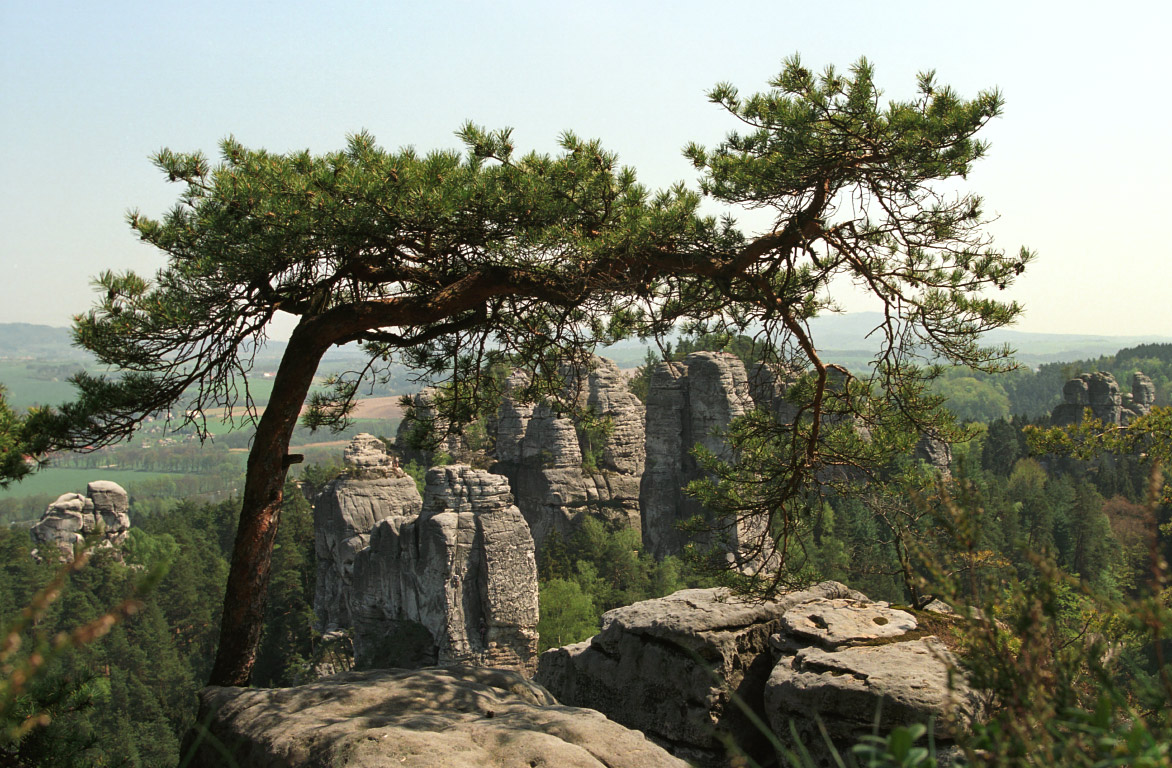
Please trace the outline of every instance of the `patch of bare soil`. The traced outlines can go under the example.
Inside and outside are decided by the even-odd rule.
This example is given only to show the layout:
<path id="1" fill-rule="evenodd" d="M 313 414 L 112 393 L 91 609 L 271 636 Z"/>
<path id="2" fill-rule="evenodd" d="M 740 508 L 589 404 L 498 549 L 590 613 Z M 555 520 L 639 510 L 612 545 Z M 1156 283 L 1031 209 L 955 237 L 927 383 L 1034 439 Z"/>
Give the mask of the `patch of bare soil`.
<path id="1" fill-rule="evenodd" d="M 400 395 L 361 399 L 356 401 L 356 406 L 353 417 L 363 419 L 402 419 L 403 409 L 400 403 Z"/>

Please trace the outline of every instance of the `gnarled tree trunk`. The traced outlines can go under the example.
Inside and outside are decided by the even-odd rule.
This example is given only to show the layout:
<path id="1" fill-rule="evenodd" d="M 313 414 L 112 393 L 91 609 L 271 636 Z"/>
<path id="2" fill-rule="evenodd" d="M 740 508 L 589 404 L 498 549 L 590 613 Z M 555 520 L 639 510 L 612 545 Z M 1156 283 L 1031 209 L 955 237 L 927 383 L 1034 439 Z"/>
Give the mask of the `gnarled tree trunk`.
<path id="1" fill-rule="evenodd" d="M 224 686 L 248 686 L 262 633 L 274 542 L 289 463 L 288 447 L 319 363 L 330 343 L 312 317 L 302 320 L 292 334 L 278 370 L 270 399 L 259 421 L 249 455 L 241 510 L 226 589 L 218 648 L 209 684 Z"/>

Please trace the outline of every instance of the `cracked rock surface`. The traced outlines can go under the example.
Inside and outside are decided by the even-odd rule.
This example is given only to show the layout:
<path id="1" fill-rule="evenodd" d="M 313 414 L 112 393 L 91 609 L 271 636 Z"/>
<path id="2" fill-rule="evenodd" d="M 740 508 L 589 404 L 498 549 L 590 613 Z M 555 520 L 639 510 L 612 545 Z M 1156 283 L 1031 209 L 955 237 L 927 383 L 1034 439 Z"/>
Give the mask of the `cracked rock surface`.
<path id="1" fill-rule="evenodd" d="M 814 711 L 818 714 L 832 737 L 840 737 L 847 742 L 870 732 L 879 711 L 882 730 L 934 720 L 937 737 L 949 738 L 958 724 L 967 724 L 967 718 L 959 717 L 973 705 L 972 694 L 955 673 L 957 660 L 936 637 L 928 637 L 876 646 L 849 646 L 830 651 L 811 646 L 781 660 L 770 675 L 765 691 L 765 702 L 772 729 L 780 734 L 795 719 L 808 720 Z"/>
<path id="2" fill-rule="evenodd" d="M 766 602 L 739 599 L 722 588 L 683 590 L 672 595 L 619 608 L 604 614 L 601 632 L 589 641 L 548 651 L 540 657 L 536 679 L 563 703 L 597 709 L 618 723 L 639 729 L 680 757 L 705 767 L 726 764 L 722 735 L 729 735 L 752 755 L 772 754 L 768 741 L 730 700 L 734 694 L 749 703 L 761 717 L 763 688 L 774 662 L 768 639 L 779 630 L 785 611 L 808 600 L 863 596 L 836 582 L 828 582 Z"/>
<path id="3" fill-rule="evenodd" d="M 784 743 L 792 742 L 791 721 L 816 761 L 833 766 L 814 720 L 821 717 L 838 747 L 847 749 L 871 730 L 877 709 L 882 705 L 882 729 L 936 718 L 936 735 L 946 742 L 951 727 L 964 725 L 980 710 L 978 699 L 956 671 L 956 661 L 939 640 L 918 628 L 915 617 L 833 581 L 764 601 L 743 600 L 722 589 L 694 589 L 607 612 L 600 633 L 588 641 L 543 653 L 535 679 L 564 703 L 597 709 L 616 721 L 639 730 L 680 757 L 702 767 L 730 765 L 723 741 L 729 738 L 760 764 L 772 764 L 774 749 L 731 699 L 737 696 Z"/>
<path id="4" fill-rule="evenodd" d="M 506 478 L 464 465 L 449 465 L 428 470 L 422 511 L 418 516 L 384 518 L 372 530 L 368 546 L 357 553 L 354 560 L 351 606 L 355 660 L 361 666 L 413 667 L 464 662 L 516 669 L 531 673 L 536 664 L 538 607 L 537 576 L 533 539 L 519 510 L 513 504 Z"/>
<path id="5" fill-rule="evenodd" d="M 772 732 L 790 742 L 794 729 L 818 766 L 835 766 L 817 722 L 840 750 L 856 743 L 877 727 L 882 734 L 896 727 L 932 721 L 937 744 L 944 759 L 952 749 L 949 739 L 983 715 L 983 699 L 966 684 L 958 660 L 937 637 L 922 632 L 914 615 L 881 602 L 853 599 L 813 600 L 785 612 L 779 633 L 770 638 L 778 656 L 764 687 L 763 707 Z"/>
<path id="6" fill-rule="evenodd" d="M 643 536 L 646 549 L 659 558 L 679 553 L 693 538 L 678 528 L 680 522 L 708 514 L 699 502 L 681 490 L 690 482 L 705 475 L 692 451 L 699 444 L 724 461 L 732 458 L 723 434 L 732 420 L 754 409 L 749 377 L 741 360 L 729 352 L 694 352 L 678 363 L 659 363 L 652 372 L 647 398 L 646 417 L 646 466 L 640 482 L 640 499 L 643 518 Z M 743 542 L 752 540 L 755 530 L 747 530 L 740 524 L 724 534 L 729 551 L 737 551 Z"/>
<path id="7" fill-rule="evenodd" d="M 567 538 L 583 515 L 594 517 L 612 525 L 640 530 L 640 480 L 644 471 L 645 445 L 645 407 L 629 389 L 626 377 L 612 361 L 594 356 L 578 368 L 567 366 L 563 372 L 567 380 L 564 396 L 568 411 L 558 411 L 556 403 L 523 404 L 511 394 L 528 384 L 524 373 L 515 373 L 507 383 L 496 424 L 496 463 L 492 470 L 507 477 L 518 506 L 529 525 L 539 549 L 553 532 Z M 605 438 L 587 435 L 578 413 L 590 413 L 595 420 L 608 426 Z"/>
<path id="8" fill-rule="evenodd" d="M 369 545 L 371 530 L 384 519 L 413 519 L 422 509 L 422 500 L 414 480 L 399 468 L 387 452 L 381 440 L 365 432 L 354 437 L 344 452 L 346 472 L 325 486 L 314 500 L 315 551 L 317 560 L 314 609 L 323 631 L 328 632 L 351 626 L 351 605 L 354 563 L 358 553 Z"/>

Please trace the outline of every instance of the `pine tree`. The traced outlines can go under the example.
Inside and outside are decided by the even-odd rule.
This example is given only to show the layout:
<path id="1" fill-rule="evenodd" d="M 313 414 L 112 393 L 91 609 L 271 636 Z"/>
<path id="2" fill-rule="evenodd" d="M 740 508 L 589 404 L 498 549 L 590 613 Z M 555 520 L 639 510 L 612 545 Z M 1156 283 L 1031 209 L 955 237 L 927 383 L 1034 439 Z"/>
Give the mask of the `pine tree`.
<path id="1" fill-rule="evenodd" d="M 977 334 L 1013 320 L 1019 307 L 986 298 L 985 289 L 1007 287 L 1031 259 L 1028 252 L 1008 256 L 990 245 L 979 196 L 952 193 L 943 182 L 965 176 L 987 149 L 975 134 L 1003 108 L 996 91 L 965 100 L 924 73 L 913 101 L 884 103 L 868 62 L 815 74 L 794 57 L 764 92 L 744 99 L 730 85 L 718 85 L 709 96 L 746 128 L 709 150 L 693 144 L 685 152 L 702 175 L 699 194 L 680 184 L 652 194 L 598 142 L 563 133 L 558 155 L 516 154 L 510 132 L 464 126 L 462 152 L 384 151 L 366 134 L 354 135 L 343 152 L 277 155 L 225 140 L 217 165 L 202 155 L 161 151 L 154 160 L 167 178 L 183 186 L 176 207 L 160 220 L 131 213 L 133 230 L 169 260 L 152 280 L 130 273 L 102 273 L 98 306 L 77 321 L 75 339 L 119 376 L 78 375 L 79 401 L 28 421 L 63 447 L 95 447 L 126 438 L 148 414 L 175 410 L 201 431 L 212 408 L 242 408 L 255 415 L 246 380 L 254 352 L 278 311 L 297 318 L 251 447 L 212 683 L 247 684 L 257 655 L 287 470 L 299 458 L 288 454 L 290 439 L 307 398 L 309 426 L 338 425 L 346 420 L 363 377 L 376 376 L 393 355 L 451 383 L 439 405 L 456 424 L 471 419 L 491 392 L 482 373 L 503 356 L 533 370 L 532 391 L 557 397 L 562 365 L 581 361 L 590 344 L 636 333 L 665 333 L 686 318 L 696 333 L 762 331 L 764 349 L 786 351 L 785 368 L 809 373 L 792 394 L 801 410 L 796 432 L 782 430 L 772 484 L 742 512 L 768 518 L 757 530 L 771 532 L 828 465 L 869 460 L 847 436 L 823 425 L 832 416 L 856 415 L 898 450 L 910 429 L 946 430 L 925 382 L 939 372 L 935 360 L 997 369 L 1007 350 L 981 348 Z M 847 276 L 873 293 L 887 308 L 874 380 L 836 391 L 806 321 L 835 306 L 825 286 Z M 331 393 L 308 397 L 317 365 L 329 346 L 363 342 L 370 362 L 358 375 L 334 379 Z M 698 214 L 702 193 L 730 206 L 768 209 L 775 218 L 764 234 L 743 234 L 732 221 Z"/>

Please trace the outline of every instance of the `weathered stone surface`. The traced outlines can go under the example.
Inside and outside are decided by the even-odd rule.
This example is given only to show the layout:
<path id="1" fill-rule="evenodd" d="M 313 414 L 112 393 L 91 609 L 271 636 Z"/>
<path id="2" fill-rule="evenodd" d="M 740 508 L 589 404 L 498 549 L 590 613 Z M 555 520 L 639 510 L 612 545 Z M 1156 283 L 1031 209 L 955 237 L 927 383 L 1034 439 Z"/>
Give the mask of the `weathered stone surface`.
<path id="1" fill-rule="evenodd" d="M 686 764 L 647 740 L 644 736 L 610 721 L 597 712 L 559 705 L 546 691 L 513 673 L 480 668 L 456 667 L 408 672 L 397 670 L 343 674 L 307 685 L 283 689 L 206 688 L 201 692 L 198 722 L 209 726 L 191 764 L 194 768 L 220 766 L 229 762 L 212 741 L 220 743 L 240 768 L 296 768 L 327 765 L 336 768 L 369 768 L 404 765 L 419 768 L 530 768 L 534 766 L 588 768 L 686 768 Z M 185 744 L 192 745 L 197 737 L 193 732 Z"/>
<path id="2" fill-rule="evenodd" d="M 874 603 L 864 600 L 838 598 L 810 600 L 786 612 L 782 618 L 782 634 L 799 638 L 806 643 L 813 641 L 823 645 L 834 646 L 902 635 L 917 628 L 917 623 L 914 617 L 907 612 L 891 608 L 885 603 Z"/>
<path id="3" fill-rule="evenodd" d="M 518 506 L 528 522 L 539 547 L 552 532 L 568 535 L 581 515 L 590 515 L 614 524 L 640 529 L 639 483 L 643 472 L 645 451 L 644 406 L 628 389 L 624 374 L 610 361 L 595 356 L 578 369 L 565 369 L 568 381 L 564 399 L 570 404 L 569 412 L 558 412 L 551 404 L 523 405 L 508 394 L 526 383 L 523 374 L 516 374 L 507 385 L 497 422 L 495 471 L 508 477 Z M 605 423 L 609 432 L 600 446 L 590 444 L 590 438 L 574 410 L 589 412 L 596 423 Z"/>
<path id="4" fill-rule="evenodd" d="M 805 591 L 787 594 L 768 602 L 742 600 L 723 589 L 684 590 L 673 595 L 613 610 L 604 615 L 601 632 L 589 641 L 545 652 L 540 659 L 536 679 L 563 703 L 597 709 L 621 724 L 638 729 L 679 756 L 703 765 L 722 765 L 726 758 L 719 734 L 729 734 L 753 756 L 772 755 L 766 739 L 730 700 L 737 695 L 763 718 L 763 688 L 774 663 L 768 639 L 780 630 L 782 618 L 789 609 L 813 599 L 865 598 L 840 584 L 829 581 Z"/>
<path id="5" fill-rule="evenodd" d="M 729 449 L 721 434 L 733 419 L 753 409 L 748 378 L 743 364 L 735 355 L 719 352 L 697 352 L 687 356 L 682 363 L 661 363 L 652 371 L 647 402 L 646 435 L 646 466 L 641 480 L 640 499 L 642 508 L 644 545 L 657 557 L 678 554 L 690 539 L 677 528 L 680 522 L 705 513 L 700 504 L 682 491 L 683 487 L 703 474 L 691 452 L 699 444 L 719 457 L 730 458 Z M 723 542 L 733 552 L 752 534 L 748 530 L 728 531 L 731 541 Z"/>
<path id="6" fill-rule="evenodd" d="M 1121 425 L 1127 425 L 1137 418 L 1149 414 L 1155 402 L 1155 386 L 1149 377 L 1137 370 L 1131 377 L 1131 392 L 1122 395 L 1121 416 Z"/>
<path id="7" fill-rule="evenodd" d="M 925 636 L 910 613 L 855 597 L 851 599 L 810 600 L 785 612 L 779 634 L 770 639 L 779 656 L 764 688 L 764 708 L 772 731 L 782 740 L 790 741 L 795 730 L 818 765 L 834 765 L 818 722 L 841 751 L 874 731 L 877 715 L 881 733 L 902 725 L 933 721 L 938 745 L 945 751 L 952 749 L 948 740 L 983 714 L 982 700 L 966 683 L 957 660 L 935 636 Z"/>
<path id="8" fill-rule="evenodd" d="M 1141 414 L 1145 414 L 1150 411 L 1155 402 L 1156 390 L 1155 386 L 1149 376 L 1137 370 L 1132 377 L 1131 385 L 1134 404 Z"/>
<path id="9" fill-rule="evenodd" d="M 809 748 L 822 746 L 813 717 L 819 716 L 833 740 L 843 744 L 852 743 L 873 730 L 878 715 L 881 731 L 932 720 L 937 738 L 947 740 L 969 724 L 974 714 L 980 711 L 980 701 L 962 680 L 956 658 L 933 636 L 881 645 L 843 647 L 830 650 L 811 646 L 780 660 L 769 677 L 765 692 L 765 704 L 772 730 L 779 734 L 788 733 L 791 721 L 797 726 Z"/>
<path id="10" fill-rule="evenodd" d="M 501 404 L 498 410 L 496 426 L 495 457 L 499 465 L 506 468 L 513 468 L 520 465 L 529 421 L 533 414 L 534 408 L 532 404 L 521 403 L 513 394 L 528 384 L 528 377 L 523 371 L 516 371 L 506 380 Z"/>
<path id="11" fill-rule="evenodd" d="M 40 520 L 30 530 L 34 545 L 34 555 L 72 558 L 75 547 L 83 543 L 86 538 L 100 531 L 102 535 L 97 545 L 105 547 L 119 545 L 126 540 L 130 527 L 128 494 L 119 484 L 109 481 L 95 481 L 88 484 L 86 496 L 76 493 L 66 493 L 50 504 Z"/>
<path id="12" fill-rule="evenodd" d="M 926 434 L 920 437 L 914 449 L 914 457 L 930 465 L 938 471 L 946 478 L 951 477 L 950 467 L 952 458 L 952 451 L 949 443 Z"/>
<path id="13" fill-rule="evenodd" d="M 418 517 L 390 517 L 379 521 L 370 535 L 369 546 L 355 555 L 350 604 L 356 662 L 361 666 L 413 666 L 465 662 L 513 668 L 531 673 L 536 663 L 537 581 L 533 539 L 519 510 L 513 504 L 506 478 L 463 465 L 435 467 L 428 472 L 422 511 Z"/>
<path id="14" fill-rule="evenodd" d="M 787 392 L 798 374 L 778 365 L 768 365 L 758 363 L 749 373 L 749 389 L 751 397 L 756 406 L 770 411 L 779 423 L 791 424 L 797 416 L 798 407 L 786 399 Z"/>
<path id="15" fill-rule="evenodd" d="M 423 507 L 415 481 L 398 467 L 396 460 L 388 456 L 382 441 L 372 435 L 364 433 L 354 437 L 344 453 L 346 472 L 328 484 L 317 497 L 314 504 L 315 547 L 317 566 L 314 606 L 321 631 L 328 632 L 351 625 L 350 607 L 354 561 L 358 552 L 368 546 L 371 531 L 377 523 L 385 519 L 414 519 Z"/>
<path id="16" fill-rule="evenodd" d="M 815 724 L 815 714 L 825 721 L 839 748 L 847 749 L 869 730 L 882 700 L 884 728 L 937 718 L 937 735 L 944 740 L 981 708 L 979 700 L 956 674 L 955 660 L 933 636 L 924 637 L 912 615 L 872 601 L 840 584 L 828 581 L 804 591 L 792 592 L 763 603 L 735 598 L 724 590 L 687 590 L 606 613 L 601 632 L 589 641 L 543 653 L 535 679 L 565 704 L 595 708 L 618 722 L 639 729 L 677 755 L 704 767 L 728 765 L 722 739 L 730 738 L 760 764 L 773 760 L 773 748 L 730 698 L 735 695 L 786 743 L 792 742 L 791 721 L 817 759 L 829 758 Z"/>
<path id="17" fill-rule="evenodd" d="M 357 470 L 387 470 L 396 465 L 395 461 L 388 456 L 384 443 L 381 439 L 369 433 L 360 433 L 354 437 L 344 451 L 343 457 L 345 466 Z"/>
<path id="18" fill-rule="evenodd" d="M 1063 389 L 1064 402 L 1056 407 L 1052 413 L 1052 422 L 1058 426 L 1081 423 L 1085 409 L 1089 408 L 1095 418 L 1109 424 L 1119 424 L 1121 420 L 1121 410 L 1122 400 L 1118 385 L 1111 373 L 1097 372 L 1082 375 L 1066 382 Z"/>

